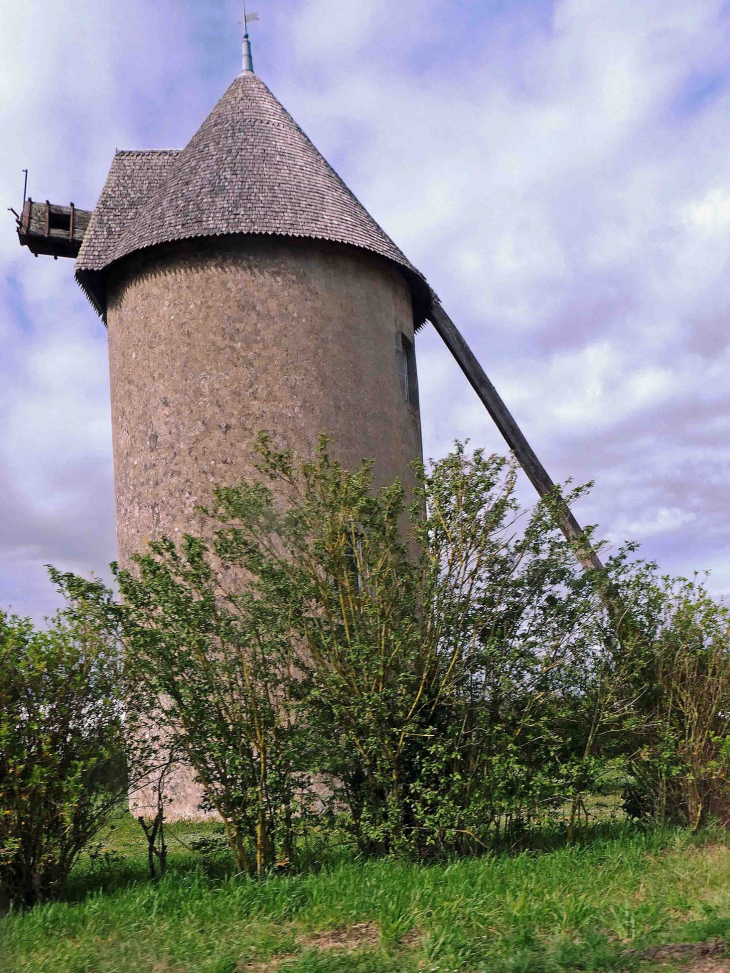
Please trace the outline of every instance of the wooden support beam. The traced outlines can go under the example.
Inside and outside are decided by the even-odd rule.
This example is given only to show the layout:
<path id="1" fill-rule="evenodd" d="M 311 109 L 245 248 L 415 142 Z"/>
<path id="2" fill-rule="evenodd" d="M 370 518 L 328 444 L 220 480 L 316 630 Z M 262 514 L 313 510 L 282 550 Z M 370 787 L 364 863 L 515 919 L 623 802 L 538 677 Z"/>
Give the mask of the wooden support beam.
<path id="1" fill-rule="evenodd" d="M 504 438 L 541 498 L 549 495 L 555 500 L 556 522 L 573 549 L 581 565 L 587 570 L 604 571 L 604 566 L 570 509 L 531 447 L 494 386 L 489 379 L 463 337 L 434 295 L 428 317 L 486 408 Z"/>

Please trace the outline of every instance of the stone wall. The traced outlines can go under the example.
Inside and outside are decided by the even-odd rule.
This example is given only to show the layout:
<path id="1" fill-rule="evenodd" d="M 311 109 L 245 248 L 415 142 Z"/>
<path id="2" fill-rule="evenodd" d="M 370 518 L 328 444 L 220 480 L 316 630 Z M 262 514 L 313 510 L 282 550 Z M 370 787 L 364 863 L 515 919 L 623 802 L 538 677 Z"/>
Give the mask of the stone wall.
<path id="1" fill-rule="evenodd" d="M 174 538 L 204 529 L 195 505 L 208 503 L 215 484 L 231 484 L 253 471 L 252 439 L 260 430 L 271 433 L 278 448 L 292 448 L 299 456 L 310 456 L 321 432 L 333 437 L 332 452 L 352 469 L 365 457 L 374 459 L 376 476 L 383 483 L 406 476 L 409 462 L 421 456 L 421 436 L 417 397 L 408 402 L 404 387 L 403 336 L 413 342 L 413 314 L 409 287 L 400 271 L 386 260 L 349 246 L 263 237 L 237 237 L 186 242 L 130 257 L 113 272 L 108 289 L 108 320 L 119 560 L 123 565 L 150 540 L 164 533 Z M 185 775 L 174 782 L 173 817 L 194 816 L 198 797 L 195 786 Z"/>

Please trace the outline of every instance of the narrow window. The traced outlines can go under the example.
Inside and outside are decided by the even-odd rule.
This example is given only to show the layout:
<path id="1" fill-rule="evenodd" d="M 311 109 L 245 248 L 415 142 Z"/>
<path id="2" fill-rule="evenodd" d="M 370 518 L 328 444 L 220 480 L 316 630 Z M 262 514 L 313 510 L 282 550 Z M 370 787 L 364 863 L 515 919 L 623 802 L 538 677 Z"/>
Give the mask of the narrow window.
<path id="1" fill-rule="evenodd" d="M 354 546 L 348 542 L 347 549 L 345 556 L 346 562 L 359 591 L 363 589 L 363 577 L 361 567 L 363 564 L 363 542 L 361 538 L 357 538 Z"/>
<path id="2" fill-rule="evenodd" d="M 400 333 L 400 346 L 398 351 L 400 378 L 405 400 L 415 407 L 418 407 L 418 385 L 414 344 L 405 334 Z"/>

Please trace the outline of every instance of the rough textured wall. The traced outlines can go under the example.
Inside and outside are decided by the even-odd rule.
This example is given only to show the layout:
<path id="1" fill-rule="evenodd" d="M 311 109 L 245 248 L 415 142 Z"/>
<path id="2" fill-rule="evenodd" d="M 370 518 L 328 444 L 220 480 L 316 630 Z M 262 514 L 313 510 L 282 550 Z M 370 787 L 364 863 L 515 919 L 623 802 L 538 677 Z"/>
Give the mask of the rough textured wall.
<path id="1" fill-rule="evenodd" d="M 119 557 L 122 564 L 148 540 L 165 533 L 173 537 L 202 528 L 195 506 L 210 501 L 213 484 L 232 484 L 253 469 L 252 437 L 262 429 L 273 434 L 277 446 L 293 448 L 299 455 L 310 455 L 320 433 L 331 435 L 335 454 L 354 469 L 363 457 L 374 458 L 377 478 L 385 483 L 406 473 L 408 462 L 422 455 L 418 404 L 405 401 L 401 334 L 413 341 L 413 319 L 410 292 L 402 274 L 383 259 L 357 249 L 313 242 L 244 237 L 180 244 L 172 249 L 138 255 L 122 264 L 109 284 L 108 319 Z M 184 777 L 175 782 L 174 816 L 194 815 L 197 789 Z"/>

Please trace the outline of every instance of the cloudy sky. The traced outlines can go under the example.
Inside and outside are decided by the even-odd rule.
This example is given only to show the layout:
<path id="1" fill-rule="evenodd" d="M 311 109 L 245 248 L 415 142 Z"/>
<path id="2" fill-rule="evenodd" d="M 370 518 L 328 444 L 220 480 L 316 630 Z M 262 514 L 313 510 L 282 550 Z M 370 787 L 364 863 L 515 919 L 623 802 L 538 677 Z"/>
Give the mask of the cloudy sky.
<path id="1" fill-rule="evenodd" d="M 426 276 L 467 338 L 554 479 L 596 480 L 593 494 L 576 512 L 614 544 L 630 536 L 671 572 L 709 568 L 714 589 L 730 593 L 729 508 L 730 442 L 730 3 L 714 0 L 258 0 L 261 22 L 253 27 L 257 71 L 378 220 Z M 183 147 L 239 70 L 239 2 L 228 0 L 0 0 L 0 200 L 3 209 L 22 203 L 22 168 L 29 167 L 31 196 L 93 208 L 116 148 Z M 54 606 L 43 564 L 101 573 L 115 552 L 106 333 L 74 283 L 71 261 L 34 258 L 18 245 L 8 212 L 0 236 L 0 604 L 40 618 Z M 484 411 L 430 328 L 417 340 L 426 454 L 441 455 L 456 436 L 500 452 L 504 447 Z"/>

